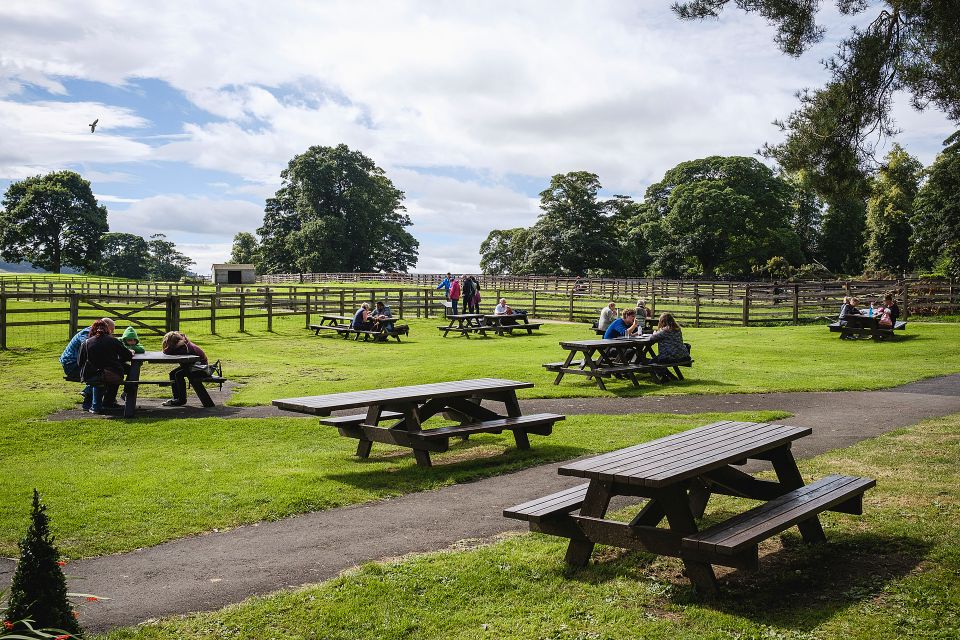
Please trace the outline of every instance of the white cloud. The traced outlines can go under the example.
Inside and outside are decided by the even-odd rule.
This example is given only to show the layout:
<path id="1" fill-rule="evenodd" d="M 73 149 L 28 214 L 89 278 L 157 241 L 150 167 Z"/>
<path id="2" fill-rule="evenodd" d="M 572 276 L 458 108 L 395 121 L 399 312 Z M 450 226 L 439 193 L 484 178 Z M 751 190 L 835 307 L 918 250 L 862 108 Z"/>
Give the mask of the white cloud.
<path id="1" fill-rule="evenodd" d="M 237 231 L 251 231 L 262 225 L 263 207 L 248 201 L 240 200 L 222 200 L 203 197 L 192 198 L 176 195 L 160 195 L 138 200 L 123 210 L 111 210 L 108 221 L 112 230 L 148 236 L 154 233 L 165 233 L 174 241 L 187 236 L 215 236 L 232 238 Z"/>

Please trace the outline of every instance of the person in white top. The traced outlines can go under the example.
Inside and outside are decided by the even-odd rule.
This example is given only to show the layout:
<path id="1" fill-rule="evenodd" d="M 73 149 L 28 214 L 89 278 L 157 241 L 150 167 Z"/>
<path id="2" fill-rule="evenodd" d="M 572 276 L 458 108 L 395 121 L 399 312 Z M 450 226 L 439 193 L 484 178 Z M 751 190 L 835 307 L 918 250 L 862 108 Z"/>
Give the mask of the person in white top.
<path id="1" fill-rule="evenodd" d="M 606 330 L 607 327 L 617 319 L 619 315 L 617 311 L 615 302 L 611 301 L 602 310 L 598 322 L 597 328 L 601 330 Z"/>
<path id="2" fill-rule="evenodd" d="M 501 298 L 495 308 L 494 313 L 496 315 L 512 315 L 513 311 L 511 307 L 507 304 L 506 298 Z"/>

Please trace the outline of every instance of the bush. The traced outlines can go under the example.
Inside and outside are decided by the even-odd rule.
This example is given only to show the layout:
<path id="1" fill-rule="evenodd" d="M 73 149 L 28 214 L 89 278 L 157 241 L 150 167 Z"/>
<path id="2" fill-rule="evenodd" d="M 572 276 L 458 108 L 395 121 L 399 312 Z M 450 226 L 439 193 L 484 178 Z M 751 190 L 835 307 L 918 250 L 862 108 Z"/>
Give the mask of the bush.
<path id="1" fill-rule="evenodd" d="M 10 587 L 10 593 L 5 618 L 17 627 L 25 626 L 22 621 L 31 620 L 35 628 L 53 628 L 78 637 L 82 634 L 67 593 L 65 577 L 61 569 L 59 552 L 53 544 L 54 540 L 49 530 L 49 522 L 45 506 L 41 503 L 38 491 L 34 489 L 30 526 L 24 539 L 19 543 L 20 555 Z"/>

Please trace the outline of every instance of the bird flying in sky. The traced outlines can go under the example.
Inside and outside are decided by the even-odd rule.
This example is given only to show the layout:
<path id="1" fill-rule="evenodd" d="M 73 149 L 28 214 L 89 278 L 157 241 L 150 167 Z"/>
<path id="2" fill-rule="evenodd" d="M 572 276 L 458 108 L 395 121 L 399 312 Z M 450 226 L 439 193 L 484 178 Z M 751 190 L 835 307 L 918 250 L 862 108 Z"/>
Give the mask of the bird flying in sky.
<path id="1" fill-rule="evenodd" d="M 95 132 L 96 127 L 98 123 L 99 119 L 98 118 L 88 125 L 90 128 L 91 133 Z"/>

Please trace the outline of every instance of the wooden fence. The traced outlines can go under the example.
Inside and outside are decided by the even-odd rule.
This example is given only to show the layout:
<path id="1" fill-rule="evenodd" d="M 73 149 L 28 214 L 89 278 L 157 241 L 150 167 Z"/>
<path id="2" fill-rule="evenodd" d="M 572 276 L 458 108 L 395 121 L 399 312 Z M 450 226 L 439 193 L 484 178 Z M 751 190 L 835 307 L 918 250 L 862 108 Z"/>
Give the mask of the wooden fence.
<path id="1" fill-rule="evenodd" d="M 301 316 L 305 327 L 325 314 L 351 315 L 362 302 L 384 300 L 398 317 L 434 317 L 444 314 L 444 293 L 433 288 L 374 288 L 275 286 L 217 288 L 173 283 L 95 282 L 19 282 L 6 285 L 0 295 L 0 349 L 14 343 L 31 344 L 29 327 L 62 325 L 64 340 L 99 317 L 112 316 L 120 326 L 134 326 L 140 333 L 155 334 L 182 329 L 191 333 L 217 333 L 224 329 L 246 331 L 253 320 L 263 323 L 272 332 L 275 318 Z M 960 312 L 960 301 L 952 281 L 830 282 L 778 284 L 672 281 L 654 281 L 641 295 L 655 312 L 671 311 L 684 326 L 795 324 L 836 316 L 843 296 L 856 295 L 865 303 L 892 292 L 897 296 L 905 318 L 913 314 L 947 314 Z M 506 297 L 513 308 L 527 310 L 533 317 L 574 322 L 593 322 L 605 304 L 613 299 L 620 308 L 632 307 L 641 296 L 556 290 L 517 290 L 493 288 L 484 280 L 482 309 L 489 311 L 500 297 Z"/>

